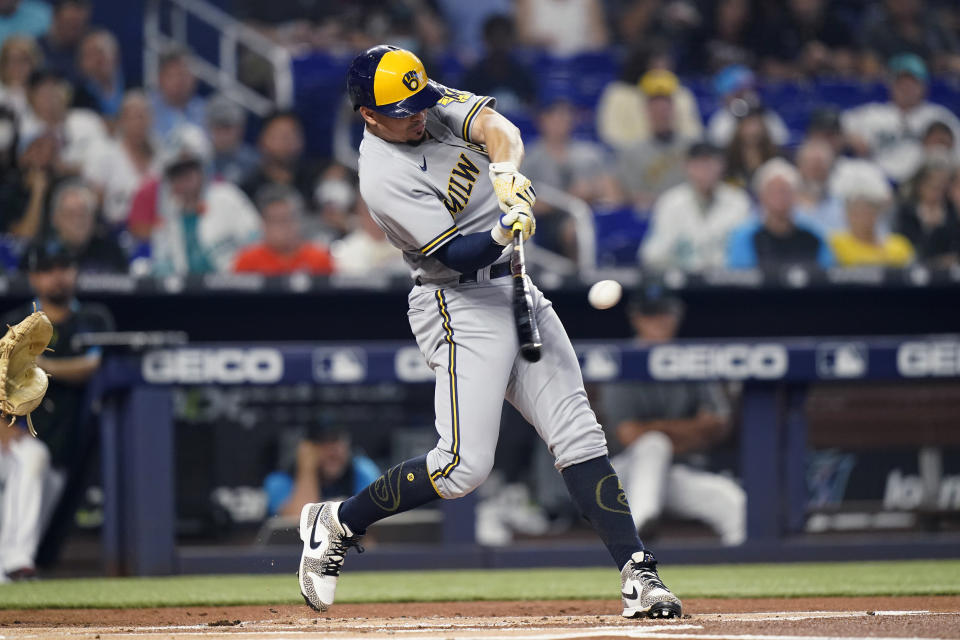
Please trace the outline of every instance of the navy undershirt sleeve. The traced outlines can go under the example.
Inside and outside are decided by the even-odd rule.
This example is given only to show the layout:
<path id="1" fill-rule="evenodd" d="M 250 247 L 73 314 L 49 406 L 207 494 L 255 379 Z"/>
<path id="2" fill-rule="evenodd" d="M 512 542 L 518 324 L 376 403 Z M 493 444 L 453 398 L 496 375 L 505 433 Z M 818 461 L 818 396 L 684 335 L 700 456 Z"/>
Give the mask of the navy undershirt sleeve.
<path id="1" fill-rule="evenodd" d="M 441 263 L 450 268 L 461 273 L 466 273 L 484 268 L 494 262 L 501 254 L 504 247 L 494 242 L 489 232 L 479 232 L 471 234 L 459 236 L 451 240 L 433 254 Z"/>

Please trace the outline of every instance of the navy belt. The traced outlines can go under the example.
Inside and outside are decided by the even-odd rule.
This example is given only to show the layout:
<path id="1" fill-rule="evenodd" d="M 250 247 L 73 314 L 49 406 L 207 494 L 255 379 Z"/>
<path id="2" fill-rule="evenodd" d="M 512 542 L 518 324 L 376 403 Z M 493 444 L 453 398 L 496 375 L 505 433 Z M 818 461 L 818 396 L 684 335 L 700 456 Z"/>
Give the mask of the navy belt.
<path id="1" fill-rule="evenodd" d="M 511 275 L 511 268 L 509 262 L 503 262 L 492 265 L 489 269 L 489 279 L 495 279 Z M 463 274 L 459 278 L 459 283 L 470 283 L 478 281 L 478 275 L 482 270 Z M 421 277 L 417 277 L 414 283 L 418 286 L 422 285 Z"/>

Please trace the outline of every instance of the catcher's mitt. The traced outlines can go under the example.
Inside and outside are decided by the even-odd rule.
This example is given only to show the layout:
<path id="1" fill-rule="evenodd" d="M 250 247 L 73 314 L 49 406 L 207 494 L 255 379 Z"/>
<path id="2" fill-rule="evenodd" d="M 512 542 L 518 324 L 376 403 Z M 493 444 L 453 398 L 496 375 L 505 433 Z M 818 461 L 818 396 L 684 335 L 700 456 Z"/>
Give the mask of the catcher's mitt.
<path id="1" fill-rule="evenodd" d="M 40 404 L 48 388 L 48 376 L 37 364 L 36 359 L 47 347 L 53 335 L 53 327 L 46 314 L 41 311 L 36 311 L 16 325 L 8 328 L 6 335 L 0 341 L 0 415 L 9 415 L 13 417 L 9 426 L 13 426 L 17 416 L 26 415 L 28 425 L 32 435 L 37 436 L 29 414 Z"/>

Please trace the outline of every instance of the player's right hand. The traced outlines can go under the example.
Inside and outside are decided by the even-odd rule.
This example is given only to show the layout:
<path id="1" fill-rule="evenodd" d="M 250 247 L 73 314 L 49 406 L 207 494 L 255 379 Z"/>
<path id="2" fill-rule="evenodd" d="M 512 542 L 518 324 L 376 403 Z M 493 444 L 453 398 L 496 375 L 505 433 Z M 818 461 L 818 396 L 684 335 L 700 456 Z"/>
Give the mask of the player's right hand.
<path id="1" fill-rule="evenodd" d="M 511 207 L 521 204 L 527 204 L 532 208 L 536 200 L 536 194 L 530 180 L 518 171 L 517 166 L 511 162 L 499 162 L 489 164 L 489 175 L 501 209 L 505 213 L 509 212 Z"/>
<path id="2" fill-rule="evenodd" d="M 496 243 L 506 247 L 513 241 L 513 228 L 515 224 L 520 223 L 522 231 L 522 237 L 524 241 L 535 234 L 536 222 L 529 205 L 522 203 L 512 206 L 507 212 L 502 214 L 497 223 L 491 231 L 491 236 Z"/>

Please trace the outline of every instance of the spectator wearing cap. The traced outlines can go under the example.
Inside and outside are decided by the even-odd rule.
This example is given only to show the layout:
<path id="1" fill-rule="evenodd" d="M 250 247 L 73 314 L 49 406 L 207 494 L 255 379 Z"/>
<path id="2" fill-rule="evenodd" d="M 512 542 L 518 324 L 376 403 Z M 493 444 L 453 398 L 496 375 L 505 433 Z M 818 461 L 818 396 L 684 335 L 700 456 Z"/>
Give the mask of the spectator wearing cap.
<path id="1" fill-rule="evenodd" d="M 640 86 L 646 97 L 647 114 L 650 122 L 650 138 L 619 150 L 617 160 L 617 172 L 621 187 L 639 210 L 648 210 L 660 194 L 683 181 L 686 150 L 691 142 L 677 132 L 673 97 L 679 86 L 678 78 L 670 71 L 656 69 L 647 72 L 641 79 Z"/>
<path id="2" fill-rule="evenodd" d="M 920 167 L 917 173 L 903 188 L 904 197 L 898 208 L 894 228 L 909 240 L 916 252 L 916 260 L 931 266 L 944 268 L 960 263 L 960 216 L 958 212 L 960 197 L 949 197 L 951 191 L 960 196 L 960 179 L 947 163 L 940 160 L 930 160 Z"/>
<path id="3" fill-rule="evenodd" d="M 880 224 L 882 216 L 892 205 L 892 190 L 882 171 L 873 163 L 861 160 L 848 162 L 836 177 L 837 194 L 844 202 L 848 229 L 834 232 L 830 237 L 830 244 L 839 266 L 879 266 L 902 267 L 913 261 L 914 251 L 909 239 L 897 233 L 884 233 Z"/>
<path id="4" fill-rule="evenodd" d="M 51 219 L 52 235 L 61 246 L 71 252 L 79 272 L 84 273 L 126 273 L 128 269 L 128 260 L 126 255 L 114 239 L 106 234 L 98 231 L 96 215 L 97 200 L 93 191 L 79 180 L 62 184 L 53 195 Z"/>
<path id="5" fill-rule="evenodd" d="M 898 183 L 909 179 L 923 162 L 923 149 L 920 141 L 931 123 L 935 121 L 943 122 L 953 131 L 955 142 L 960 139 L 960 120 L 947 108 L 925 100 L 929 77 L 926 65 L 919 56 L 912 54 L 900 54 L 891 59 L 888 66 L 888 83 L 891 101 L 884 103 L 875 102 L 852 108 L 842 114 L 843 129 L 852 148 L 859 156 L 872 159 L 882 168 L 888 177 Z"/>
<path id="6" fill-rule="evenodd" d="M 156 146 L 152 138 L 152 114 L 149 100 L 142 90 L 131 90 L 126 93 L 118 113 L 115 136 L 100 143 L 91 150 L 91 161 L 84 166 L 83 176 L 96 190 L 101 200 L 104 220 L 111 227 L 125 227 L 130 212 L 133 196 L 142 184 L 155 171 Z"/>
<path id="7" fill-rule="evenodd" d="M 52 11 L 49 3 L 38 0 L 0 0 L 0 45 L 8 38 L 15 35 L 25 35 L 37 38 L 44 34 L 49 29 L 52 19 Z"/>
<path id="8" fill-rule="evenodd" d="M 177 46 L 165 50 L 159 58 L 157 74 L 157 89 L 150 93 L 151 106 L 153 114 L 154 132 L 158 138 L 164 139 L 182 125 L 190 124 L 203 128 L 205 124 L 205 104 L 203 99 L 196 95 L 196 78 L 190 67 L 189 58 L 190 53 L 188 49 Z"/>
<path id="9" fill-rule="evenodd" d="M 305 143 L 302 124 L 295 112 L 281 111 L 270 115 L 262 124 L 258 142 L 260 157 L 259 163 L 240 185 L 250 199 L 256 199 L 259 189 L 269 184 L 292 186 L 297 189 L 307 206 L 311 206 L 317 174 L 313 167 L 303 160 Z"/>
<path id="10" fill-rule="evenodd" d="M 9 313 L 2 321 L 12 324 L 19 321 L 36 307 L 46 313 L 54 328 L 49 351 L 38 357 L 38 363 L 51 377 L 44 401 L 32 414 L 32 421 L 49 451 L 46 458 L 54 473 L 45 475 L 44 482 L 40 482 L 42 502 L 37 520 L 31 525 L 29 546 L 21 539 L 18 546 L 23 545 L 18 563 L 12 560 L 5 541 L 3 545 L 4 568 L 9 574 L 14 565 L 22 564 L 27 546 L 35 550 L 46 521 L 51 525 L 41 546 L 56 549 L 72 521 L 77 502 L 83 489 L 94 442 L 94 431 L 89 422 L 93 410 L 87 402 L 86 385 L 102 364 L 100 348 L 80 346 L 74 339 L 81 335 L 114 330 L 114 320 L 108 309 L 100 304 L 82 302 L 76 298 L 77 269 L 73 255 L 55 240 L 31 244 L 24 255 L 22 266 L 36 299 Z M 33 562 L 24 567 L 30 569 L 25 577 L 32 575 Z"/>
<path id="11" fill-rule="evenodd" d="M 788 128 L 780 116 L 774 110 L 764 107 L 756 89 L 756 77 L 750 69 L 741 65 L 732 65 L 721 70 L 714 78 L 714 91 L 722 99 L 723 107 L 712 114 L 707 123 L 707 137 L 715 145 L 726 148 L 734 138 L 738 122 L 749 114 L 760 113 L 774 145 L 783 146 L 788 142 L 790 136 Z"/>
<path id="12" fill-rule="evenodd" d="M 647 96 L 639 82 L 647 70 L 658 69 L 672 71 L 673 61 L 665 47 L 651 52 L 644 49 L 633 52 L 623 66 L 621 78 L 608 84 L 601 95 L 598 103 L 596 125 L 599 139 L 613 149 L 620 149 L 651 138 L 650 123 L 647 107 Z M 694 140 L 702 136 L 703 126 L 696 100 L 688 88 L 679 83 L 672 97 L 676 131 L 681 137 Z"/>
<path id="13" fill-rule="evenodd" d="M 237 187 L 225 181 L 206 181 L 205 166 L 211 155 L 205 132 L 196 127 L 184 126 L 176 131 L 160 162 L 160 177 L 146 181 L 135 194 L 127 227 L 136 240 L 149 244 L 152 271 L 156 275 L 181 275 L 226 272 L 232 269 L 237 250 L 252 243 L 260 237 L 261 219 L 251 202 Z"/>
<path id="14" fill-rule="evenodd" d="M 25 140 L 46 132 L 57 138 L 59 170 L 63 173 L 74 175 L 79 174 L 86 163 L 90 161 L 91 150 L 108 136 L 101 118 L 95 112 L 81 108 L 70 108 L 71 85 L 63 76 L 51 71 L 36 71 L 30 78 L 28 96 L 30 112 L 21 124 L 21 135 Z"/>
<path id="15" fill-rule="evenodd" d="M 374 482 L 381 474 L 374 462 L 361 452 L 354 450 L 349 432 L 345 428 L 328 424 L 320 424 L 310 428 L 297 445 L 295 455 L 286 457 L 294 464 L 285 464 L 285 469 L 273 472 L 263 481 L 268 500 L 268 513 L 290 517 L 297 517 L 305 503 L 353 495 Z"/>
<path id="16" fill-rule="evenodd" d="M 88 29 L 92 6 L 90 0 L 54 0 L 52 17 L 49 30 L 38 40 L 44 55 L 46 68 L 55 72 L 73 82 L 77 79 L 77 63 L 80 44 Z"/>
<path id="17" fill-rule="evenodd" d="M 28 36 L 16 35 L 5 39 L 0 50 L 0 103 L 5 104 L 13 109 L 19 119 L 26 117 L 29 111 L 27 92 L 30 75 L 42 65 L 42 56 L 35 40 Z"/>
<path id="18" fill-rule="evenodd" d="M 532 70 L 516 56 L 517 42 L 513 20 L 509 15 L 496 14 L 489 17 L 483 24 L 484 56 L 465 72 L 461 85 L 476 94 L 490 96 L 496 98 L 498 111 L 509 114 L 517 112 L 532 106 L 536 98 L 537 82 Z"/>
<path id="19" fill-rule="evenodd" d="M 834 265 L 834 256 L 815 225 L 798 218 L 795 211 L 796 192 L 800 185 L 800 175 L 791 163 L 776 157 L 757 169 L 753 182 L 760 209 L 760 219 L 746 223 L 731 233 L 727 248 L 727 266 L 732 269 L 753 268 L 773 268 L 782 266 L 801 265 L 827 267 Z"/>
<path id="20" fill-rule="evenodd" d="M 725 263 L 725 250 L 729 233 L 747 219 L 750 213 L 750 201 L 745 191 L 720 181 L 724 172 L 722 150 L 707 142 L 698 142 L 691 145 L 687 153 L 685 182 L 666 191 L 655 203 L 649 229 L 640 248 L 640 260 L 644 267 L 662 270 L 675 268 L 687 271 L 699 271 L 722 268 Z"/>
<path id="21" fill-rule="evenodd" d="M 641 534 L 653 534 L 662 516 L 670 516 L 700 521 L 711 527 L 725 545 L 740 545 L 746 537 L 746 495 L 732 478 L 703 469 L 703 454 L 728 437 L 731 431 L 731 406 L 719 383 L 687 382 L 618 382 L 602 387 L 601 406 L 605 424 L 610 426 L 611 462 L 621 480 L 636 525 Z M 629 317 L 638 341 L 646 345 L 656 345 L 675 339 L 684 311 L 682 302 L 666 294 L 660 286 L 651 285 L 630 297 Z"/>
<path id="22" fill-rule="evenodd" d="M 274 276 L 300 272 L 315 275 L 328 274 L 333 271 L 332 259 L 328 250 L 305 241 L 303 235 L 304 204 L 298 193 L 290 186 L 272 185 L 261 189 L 256 202 L 263 221 L 263 242 L 239 251 L 235 261 L 234 271 L 244 273 L 257 273 Z"/>
<path id="23" fill-rule="evenodd" d="M 88 108 L 100 114 L 112 122 L 119 112 L 125 95 L 125 82 L 119 62 L 119 46 L 115 37 L 108 30 L 96 29 L 86 34 L 80 42 L 78 54 L 78 94 L 83 93 Z"/>
<path id="24" fill-rule="evenodd" d="M 835 195 L 835 186 L 832 179 L 837 165 L 833 149 L 827 141 L 815 138 L 806 140 L 796 152 L 796 162 L 801 180 L 797 193 L 796 211 L 801 215 L 816 223 L 826 235 L 846 228 L 846 218 L 842 200 Z"/>
<path id="25" fill-rule="evenodd" d="M 867 14 L 862 29 L 862 45 L 873 59 L 880 64 L 885 60 L 902 53 L 914 54 L 932 66 L 936 73 L 955 72 L 960 66 L 960 44 L 955 33 L 951 33 L 949 22 L 943 20 L 942 15 L 932 5 L 938 3 L 926 3 L 921 0 L 885 0 Z"/>
<path id="26" fill-rule="evenodd" d="M 808 126 L 805 133 L 805 141 L 817 140 L 827 143 L 831 148 L 836 159 L 840 160 L 847 149 L 840 118 L 840 113 L 837 109 L 827 106 L 818 106 L 811 111 Z"/>
<path id="27" fill-rule="evenodd" d="M 206 116 L 207 130 L 211 139 L 213 151 L 212 168 L 213 176 L 235 184 L 240 184 L 244 178 L 254 170 L 259 161 L 259 156 L 255 149 L 244 141 L 246 122 L 246 115 L 241 107 L 226 95 L 218 95 L 211 98 L 206 104 Z"/>

